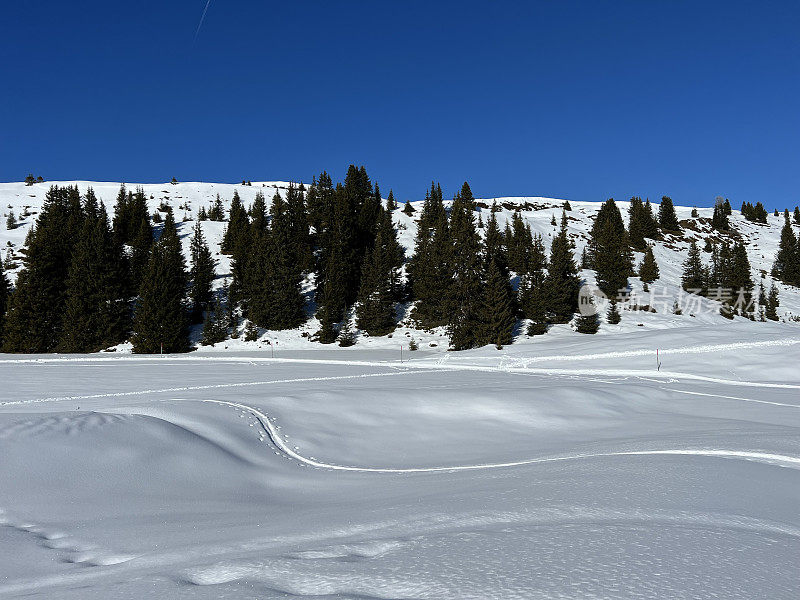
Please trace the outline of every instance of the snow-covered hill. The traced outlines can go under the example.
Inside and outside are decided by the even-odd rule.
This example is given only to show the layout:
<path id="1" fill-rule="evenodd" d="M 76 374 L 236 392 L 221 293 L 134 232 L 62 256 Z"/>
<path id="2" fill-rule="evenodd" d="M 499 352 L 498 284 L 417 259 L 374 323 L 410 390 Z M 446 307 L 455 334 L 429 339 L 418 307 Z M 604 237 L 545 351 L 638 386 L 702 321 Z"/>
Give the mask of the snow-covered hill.
<path id="1" fill-rule="evenodd" d="M 689 243 L 694 238 L 702 248 L 706 238 L 720 239 L 710 228 L 711 208 L 698 208 L 699 218 L 691 218 L 692 207 L 676 206 L 677 217 L 685 224 L 683 236 L 670 236 L 654 243 L 654 253 L 662 275 L 646 293 L 637 277 L 630 280 L 639 304 L 654 307 L 656 312 L 624 311 L 620 325 L 603 324 L 600 334 L 696 326 L 700 324 L 723 327 L 731 323 L 718 314 L 718 304 L 712 301 L 688 296 L 681 290 L 680 278 Z M 47 190 L 53 185 L 77 185 L 83 194 L 90 186 L 111 214 L 121 184 L 117 182 L 51 181 L 29 185 L 21 183 L 0 183 L 0 202 L 3 218 L 0 227 L 0 258 L 17 265 L 8 272 L 12 281 L 21 267 L 17 258 L 28 231 L 42 207 Z M 128 190 L 143 187 L 152 213 L 163 203 L 172 205 L 187 254 L 190 233 L 201 207 L 209 208 L 218 194 L 227 210 L 235 189 L 248 207 L 258 191 L 264 192 L 268 205 L 275 193 L 285 194 L 290 183 L 281 181 L 253 182 L 249 185 L 195 182 L 152 184 L 126 183 Z M 762 280 L 766 288 L 773 282 L 769 274 L 777 248 L 784 216 L 770 214 L 766 225 L 749 222 L 735 210 L 730 220 L 735 232 L 746 244 L 756 286 Z M 539 197 L 505 197 L 477 201 L 484 223 L 494 201 L 500 207 L 497 216 L 501 230 L 517 209 L 535 233 L 541 234 L 547 247 L 557 231 L 551 220 L 559 220 L 564 200 Z M 443 331 L 426 332 L 414 329 L 408 319 L 409 307 L 405 307 L 401 325 L 391 337 L 371 338 L 359 333 L 358 346 L 396 348 L 412 337 L 424 348 L 445 351 L 448 342 Z M 234 340 L 203 350 L 268 348 L 267 339 L 283 348 L 306 348 L 317 347 L 307 336 L 320 328 L 315 318 L 296 331 L 264 332 L 260 341 L 255 343 Z M 593 219 L 602 203 L 570 201 L 569 229 L 578 258 L 587 241 Z M 230 269 L 229 258 L 219 253 L 219 245 L 226 223 L 206 221 L 202 226 L 218 262 L 216 287 L 221 286 Z M 412 217 L 397 209 L 394 216 L 401 244 L 411 256 L 422 201 L 412 202 L 417 210 Z M 800 289 L 778 283 L 780 302 L 779 314 L 789 327 L 798 326 L 790 320 L 800 313 Z M 547 338 L 577 335 L 565 324 L 552 328 Z M 16 229 L 7 230 L 4 223 L 10 210 L 21 219 Z M 521 331 L 515 337 L 515 344 L 536 343 L 542 338 L 530 338 Z M 618 201 L 618 205 L 627 221 L 628 201 Z M 684 309 L 682 315 L 673 314 L 672 306 L 677 300 Z M 595 282 L 592 271 L 583 271 L 582 275 L 589 284 Z M 636 263 L 642 259 L 642 253 L 636 253 Z M 756 328 L 764 325 L 756 322 L 749 325 Z M 704 252 L 704 259 L 708 262 L 710 255 Z"/>

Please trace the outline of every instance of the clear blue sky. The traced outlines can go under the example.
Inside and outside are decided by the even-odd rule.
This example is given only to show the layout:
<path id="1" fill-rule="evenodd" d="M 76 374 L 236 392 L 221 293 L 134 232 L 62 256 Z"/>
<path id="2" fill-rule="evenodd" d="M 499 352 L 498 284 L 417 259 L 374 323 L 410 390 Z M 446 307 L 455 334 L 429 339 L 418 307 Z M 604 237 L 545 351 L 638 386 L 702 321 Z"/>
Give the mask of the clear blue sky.
<path id="1" fill-rule="evenodd" d="M 542 195 L 584 200 L 670 195 L 679 204 L 710 205 L 716 195 L 781 207 L 800 204 L 800 2 L 662 1 L 438 2 L 256 1 L 212 0 L 199 35 L 193 40 L 206 0 L 74 1 L 15 1 L 0 8 L 0 181 L 21 180 L 29 171 L 49 179 L 85 179 L 130 181 L 280 179 L 307 180 L 324 168 L 340 179 L 349 163 L 364 164 L 385 193 L 392 187 L 400 199 L 420 198 L 432 179 L 440 180 L 448 197 L 467 179 L 477 196 Z"/>

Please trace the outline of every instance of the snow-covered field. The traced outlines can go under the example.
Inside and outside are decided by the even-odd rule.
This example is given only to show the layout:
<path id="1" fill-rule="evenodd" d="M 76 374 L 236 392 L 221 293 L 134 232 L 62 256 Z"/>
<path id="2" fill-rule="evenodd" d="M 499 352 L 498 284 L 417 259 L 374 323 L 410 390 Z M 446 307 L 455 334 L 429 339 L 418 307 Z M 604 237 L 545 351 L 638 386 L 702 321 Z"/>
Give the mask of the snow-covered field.
<path id="1" fill-rule="evenodd" d="M 800 594 L 800 338 L 796 324 L 755 324 L 737 320 L 724 328 L 695 321 L 666 329 L 644 328 L 607 336 L 556 335 L 525 344 L 453 354 L 423 348 L 402 365 L 395 351 L 364 348 L 277 351 L 274 361 L 265 352 L 211 353 L 158 357 L 98 354 L 90 357 L 2 356 L 0 367 L 0 598 L 345 598 L 460 599 L 603 598 L 797 598 Z"/>

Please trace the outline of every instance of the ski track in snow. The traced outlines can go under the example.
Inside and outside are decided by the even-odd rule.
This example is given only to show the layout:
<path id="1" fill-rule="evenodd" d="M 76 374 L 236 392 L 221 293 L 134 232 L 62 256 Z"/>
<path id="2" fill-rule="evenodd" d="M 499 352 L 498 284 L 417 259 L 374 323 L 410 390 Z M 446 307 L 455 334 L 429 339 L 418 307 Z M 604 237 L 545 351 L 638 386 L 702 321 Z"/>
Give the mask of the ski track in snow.
<path id="1" fill-rule="evenodd" d="M 489 463 L 485 464 L 410 468 L 392 468 L 348 466 L 328 463 L 305 457 L 286 444 L 267 414 L 251 406 L 235 402 L 207 399 L 183 400 L 188 401 L 212 403 L 248 411 L 257 419 L 275 447 L 285 455 L 313 467 L 331 470 L 370 473 L 402 474 L 469 471 L 507 468 L 528 465 L 608 457 L 674 455 L 712 457 L 747 460 L 766 464 L 800 469 L 800 457 L 770 453 L 720 449 L 668 449 L 627 451 L 600 453 L 589 453 L 529 459 L 500 463 Z"/>

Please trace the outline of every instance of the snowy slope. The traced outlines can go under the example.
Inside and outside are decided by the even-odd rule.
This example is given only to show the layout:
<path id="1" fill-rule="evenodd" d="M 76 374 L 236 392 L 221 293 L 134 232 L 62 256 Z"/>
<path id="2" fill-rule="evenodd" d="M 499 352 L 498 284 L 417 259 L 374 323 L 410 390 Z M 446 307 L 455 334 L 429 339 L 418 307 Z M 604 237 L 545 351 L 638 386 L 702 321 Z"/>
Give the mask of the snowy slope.
<path id="1" fill-rule="evenodd" d="M 682 266 L 691 238 L 697 239 L 702 249 L 706 237 L 716 238 L 708 222 L 713 212 L 712 208 L 698 208 L 700 219 L 691 219 L 691 207 L 675 206 L 679 220 L 691 222 L 684 236 L 655 242 L 654 253 L 660 267 L 661 277 L 645 294 L 637 277 L 630 280 L 639 304 L 656 306 L 657 313 L 624 312 L 620 325 L 603 325 L 600 334 L 631 332 L 641 327 L 648 329 L 695 328 L 698 324 L 727 326 L 731 323 L 718 314 L 718 304 L 707 300 L 687 297 L 680 289 Z M 268 205 L 275 192 L 284 194 L 289 182 L 254 182 L 250 185 L 188 182 L 175 184 L 126 184 L 130 191 L 141 185 L 148 199 L 151 213 L 164 201 L 173 207 L 186 254 L 194 218 L 202 206 L 209 208 L 218 193 L 225 207 L 229 207 L 233 192 L 237 190 L 245 205 L 249 206 L 258 191 L 264 192 Z M 77 185 L 83 193 L 90 185 L 111 214 L 120 184 L 106 182 L 64 181 L 39 183 L 29 186 L 22 183 L 0 183 L 0 204 L 3 214 L 0 230 L 0 258 L 4 259 L 10 251 L 14 257 L 23 244 L 26 233 L 41 207 L 50 185 Z M 767 289 L 772 280 L 769 275 L 777 248 L 784 217 L 770 214 L 767 225 L 748 222 L 735 210 L 730 221 L 747 246 L 755 283 L 763 280 Z M 501 230 L 517 208 L 535 233 L 541 234 L 547 247 L 557 231 L 550 223 L 554 215 L 559 222 L 564 200 L 538 197 L 510 197 L 478 200 L 484 223 L 488 217 L 490 204 L 496 201 L 500 208 L 497 217 Z M 284 349 L 319 347 L 306 336 L 320 329 L 316 319 L 312 319 L 298 330 L 285 332 L 264 331 L 260 342 L 249 343 L 242 340 L 231 340 L 214 348 L 202 348 L 203 351 L 265 349 L 269 340 Z M 405 317 L 392 337 L 372 338 L 359 333 L 357 345 L 375 348 L 397 348 L 413 337 L 421 346 L 439 351 L 447 350 L 447 340 L 443 331 L 417 331 Z M 587 241 L 593 218 L 601 203 L 570 201 L 569 228 L 578 258 Z M 216 286 L 220 287 L 230 268 L 229 258 L 219 253 L 219 244 L 225 227 L 225 223 L 205 221 L 203 227 L 210 246 L 219 262 Z M 399 230 L 399 239 L 410 257 L 422 202 L 413 202 L 417 210 L 412 218 L 397 210 L 394 217 Z M 778 283 L 781 305 L 778 311 L 784 321 L 800 314 L 800 290 Z M 26 208 L 32 214 L 13 231 L 5 231 L 5 216 L 11 209 L 19 217 Z M 547 337 L 575 335 L 567 324 L 553 328 Z M 518 344 L 540 342 L 520 332 L 514 341 Z M 672 305 L 677 299 L 684 308 L 684 315 L 672 315 Z M 626 221 L 629 203 L 622 201 L 618 205 Z M 581 273 L 588 283 L 594 283 L 593 272 Z M 762 323 L 749 323 L 754 328 L 764 327 Z M 644 255 L 635 253 L 637 265 Z M 403 307 L 403 315 L 408 316 L 409 307 Z M 12 280 L 18 269 L 10 272 Z"/>

